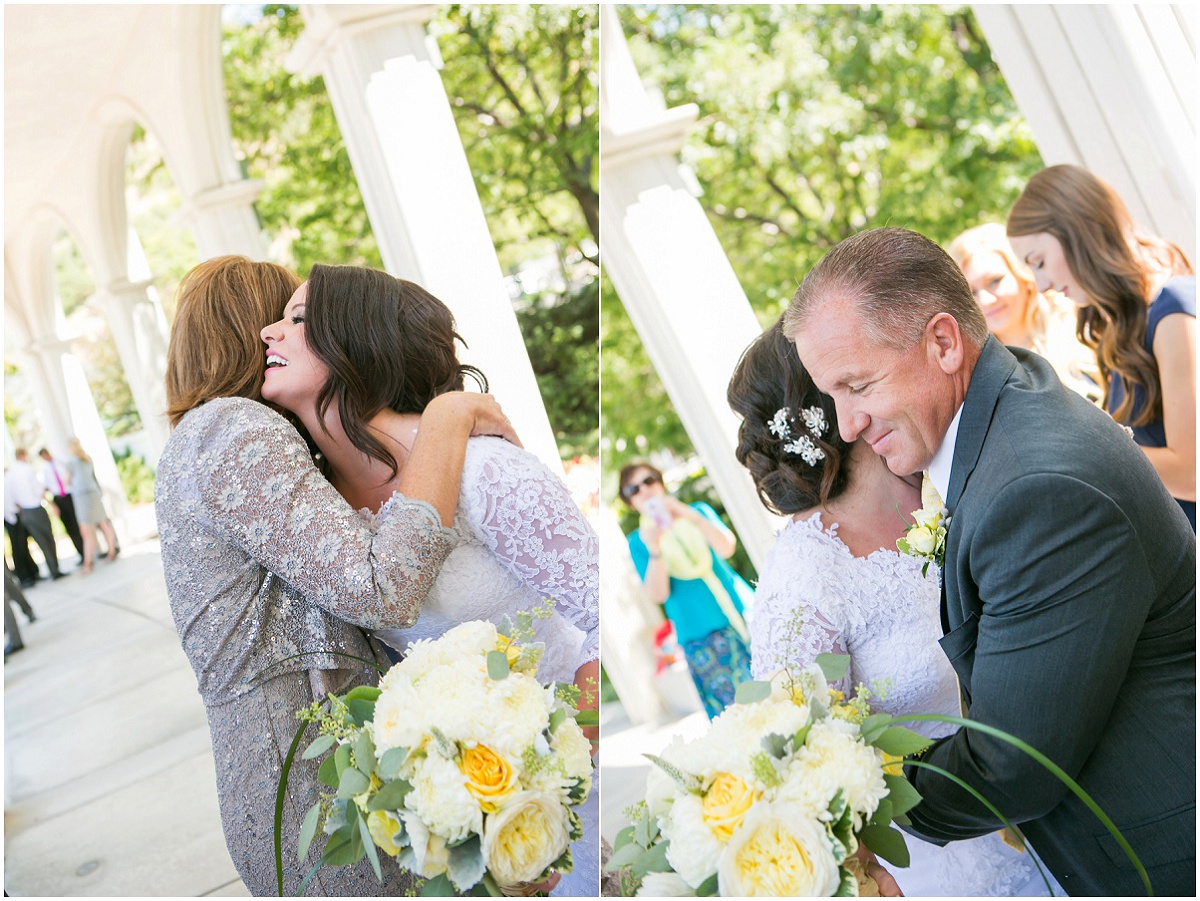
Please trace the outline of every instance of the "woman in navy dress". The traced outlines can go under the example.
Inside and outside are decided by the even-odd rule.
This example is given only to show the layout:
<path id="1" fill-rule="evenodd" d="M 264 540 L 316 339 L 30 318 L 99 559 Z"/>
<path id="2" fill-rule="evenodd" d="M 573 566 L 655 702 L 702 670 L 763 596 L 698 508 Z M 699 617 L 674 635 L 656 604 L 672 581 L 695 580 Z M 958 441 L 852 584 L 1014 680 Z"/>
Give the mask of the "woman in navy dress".
<path id="1" fill-rule="evenodd" d="M 1196 382 L 1195 279 L 1191 264 L 1176 244 L 1138 230 L 1124 204 L 1110 186 L 1078 166 L 1060 165 L 1037 172 L 1013 206 L 1006 229 L 1016 254 L 1034 271 L 1040 290 L 1059 290 L 1078 306 L 1077 336 L 1094 350 L 1106 387 L 1105 406 L 1114 419 L 1128 428 L 1196 530 Z"/>

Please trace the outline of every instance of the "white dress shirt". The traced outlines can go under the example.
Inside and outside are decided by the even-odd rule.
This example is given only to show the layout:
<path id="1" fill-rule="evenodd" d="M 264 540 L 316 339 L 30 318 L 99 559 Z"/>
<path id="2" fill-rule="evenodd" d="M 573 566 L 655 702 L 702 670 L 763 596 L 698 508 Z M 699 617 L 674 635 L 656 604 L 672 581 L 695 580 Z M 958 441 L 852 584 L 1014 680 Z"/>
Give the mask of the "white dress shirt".
<path id="1" fill-rule="evenodd" d="M 963 405 L 961 404 L 948 428 L 945 436 L 928 467 L 928 476 L 945 504 L 949 489 L 956 442 Z"/>
<path id="2" fill-rule="evenodd" d="M 5 478 L 5 492 L 6 498 L 23 509 L 37 508 L 41 506 L 44 493 L 44 489 L 33 466 L 27 461 L 15 460 L 10 466 Z"/>

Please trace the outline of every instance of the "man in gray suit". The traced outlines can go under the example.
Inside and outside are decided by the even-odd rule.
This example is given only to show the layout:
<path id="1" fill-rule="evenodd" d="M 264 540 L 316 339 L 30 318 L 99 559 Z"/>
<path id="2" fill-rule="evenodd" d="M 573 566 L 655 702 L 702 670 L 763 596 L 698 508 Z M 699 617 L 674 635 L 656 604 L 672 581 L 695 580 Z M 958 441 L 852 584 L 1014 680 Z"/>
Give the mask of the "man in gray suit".
<path id="1" fill-rule="evenodd" d="M 833 397 L 843 439 L 864 438 L 898 476 L 927 470 L 951 514 L 942 573 L 943 647 L 958 675 L 970 718 L 1016 735 L 1055 761 L 1089 793 L 1128 839 L 1159 895 L 1195 896 L 1195 535 L 1140 449 L 1108 416 L 1062 386 L 1049 365 L 1034 353 L 1006 348 L 993 339 L 958 267 L 934 242 L 903 228 L 865 231 L 838 244 L 805 278 L 785 315 L 784 328 L 818 387 Z M 1072 894 L 1139 895 L 1145 890 L 1133 865 L 1097 818 L 1057 778 L 1013 746 L 975 730 L 963 729 L 935 744 L 923 758 L 971 784 L 1021 828 L 1064 888 Z M 972 795 L 930 770 L 909 766 L 905 772 L 924 799 L 909 815 L 913 831 L 938 843 L 986 834 L 1001 825 Z"/>

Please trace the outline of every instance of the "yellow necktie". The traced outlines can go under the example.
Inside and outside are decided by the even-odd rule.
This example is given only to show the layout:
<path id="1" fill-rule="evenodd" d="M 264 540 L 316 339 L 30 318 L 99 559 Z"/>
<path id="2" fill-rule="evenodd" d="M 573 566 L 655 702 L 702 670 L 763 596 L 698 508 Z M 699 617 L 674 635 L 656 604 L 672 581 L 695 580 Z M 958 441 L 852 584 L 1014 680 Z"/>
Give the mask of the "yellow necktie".
<path id="1" fill-rule="evenodd" d="M 928 471 L 924 471 L 921 489 L 921 499 L 922 509 L 936 509 L 945 507 L 944 501 L 937 490 L 929 475 Z"/>

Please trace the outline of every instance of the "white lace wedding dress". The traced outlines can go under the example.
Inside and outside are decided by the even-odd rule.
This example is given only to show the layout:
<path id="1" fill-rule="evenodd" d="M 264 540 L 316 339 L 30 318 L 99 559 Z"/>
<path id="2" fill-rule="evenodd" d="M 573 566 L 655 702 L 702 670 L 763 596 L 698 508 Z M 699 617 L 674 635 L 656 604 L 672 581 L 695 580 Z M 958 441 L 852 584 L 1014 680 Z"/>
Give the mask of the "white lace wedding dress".
<path id="1" fill-rule="evenodd" d="M 455 523 L 457 537 L 416 623 L 405 630 L 378 630 L 373 634 L 401 652 L 414 640 L 438 637 L 461 622 L 473 620 L 499 621 L 502 616 L 541 607 L 545 598 L 553 599 L 556 607 L 548 619 L 535 619 L 536 638 L 546 644 L 538 675 L 541 681 L 573 682 L 577 668 L 599 656 L 598 538 L 562 481 L 533 455 L 499 438 L 479 437 L 468 440 Z M 577 811 L 583 820 L 584 836 L 573 844 L 574 870 L 553 890 L 553 896 L 595 896 L 599 890 L 599 783 L 596 769 L 589 798 Z"/>
<path id="2" fill-rule="evenodd" d="M 891 714 L 926 713 L 960 715 L 956 676 L 940 647 L 939 590 L 935 569 L 922 578 L 920 561 L 883 548 L 864 558 L 855 557 L 837 535 L 837 523 L 824 530 L 819 511 L 807 520 L 792 521 L 779 532 L 765 560 L 756 591 L 755 617 L 751 624 L 752 673 L 756 679 L 769 679 L 785 666 L 805 667 L 822 652 L 850 655 L 850 671 L 837 687 L 849 694 L 860 683 L 871 687 L 873 709 Z M 911 860 L 909 868 L 889 867 L 906 896 L 1046 896 L 1047 889 L 1028 855 L 1013 850 L 996 833 L 939 847 L 906 834 Z M 951 724 L 915 722 L 902 725 L 934 739 L 955 731 Z M 1055 895 L 1066 895 L 1047 870 Z"/>

